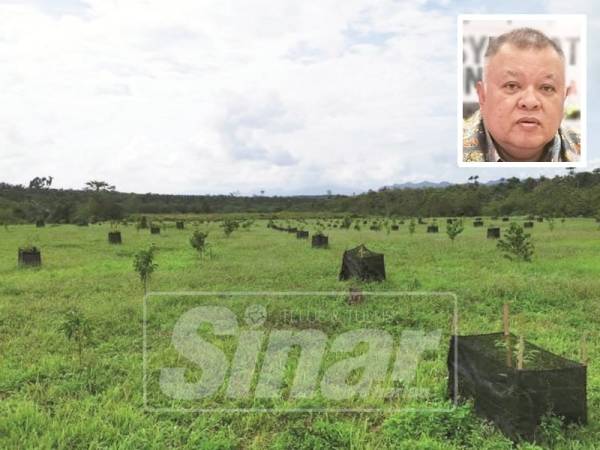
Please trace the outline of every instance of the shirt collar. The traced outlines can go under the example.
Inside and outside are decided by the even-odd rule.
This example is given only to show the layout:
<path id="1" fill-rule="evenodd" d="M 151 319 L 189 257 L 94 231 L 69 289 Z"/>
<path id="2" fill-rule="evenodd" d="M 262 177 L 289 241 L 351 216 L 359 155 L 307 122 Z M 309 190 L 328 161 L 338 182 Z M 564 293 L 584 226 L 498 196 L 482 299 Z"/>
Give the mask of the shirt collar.
<path id="1" fill-rule="evenodd" d="M 559 132 L 557 132 L 554 137 L 551 143 L 547 144 L 544 150 L 544 154 L 541 160 L 543 162 L 560 162 L 561 140 Z M 494 162 L 505 162 L 500 155 L 491 136 L 486 128 L 484 126 L 486 139 L 486 147 L 487 161 Z"/>

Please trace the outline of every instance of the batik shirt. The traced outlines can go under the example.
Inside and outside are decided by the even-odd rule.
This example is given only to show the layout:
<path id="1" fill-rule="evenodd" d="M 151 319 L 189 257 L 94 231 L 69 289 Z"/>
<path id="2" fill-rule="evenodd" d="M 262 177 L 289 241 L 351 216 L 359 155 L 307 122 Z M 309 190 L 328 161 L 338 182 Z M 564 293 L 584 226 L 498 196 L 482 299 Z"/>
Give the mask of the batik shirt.
<path id="1" fill-rule="evenodd" d="M 479 110 L 463 122 L 463 162 L 502 162 L 504 161 L 498 152 L 494 142 L 489 133 L 485 127 Z M 562 126 L 557 132 L 554 138 L 546 147 L 543 155 L 540 161 L 545 162 L 567 162 L 578 161 L 580 153 L 580 136 L 576 131 Z"/>

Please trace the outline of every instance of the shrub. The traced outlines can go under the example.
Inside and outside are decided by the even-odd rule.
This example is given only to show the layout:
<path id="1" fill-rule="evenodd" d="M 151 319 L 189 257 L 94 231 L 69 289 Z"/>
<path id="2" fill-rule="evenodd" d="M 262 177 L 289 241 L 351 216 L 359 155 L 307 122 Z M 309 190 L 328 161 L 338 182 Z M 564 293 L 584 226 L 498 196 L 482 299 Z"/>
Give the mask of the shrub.
<path id="1" fill-rule="evenodd" d="M 234 220 L 226 219 L 221 225 L 222 228 L 226 237 L 229 237 L 234 230 L 238 228 L 239 224 L 235 221 Z"/>
<path id="2" fill-rule="evenodd" d="M 154 246 L 150 246 L 148 250 L 141 250 L 135 254 L 134 259 L 134 268 L 140 277 L 141 282 L 142 280 L 145 295 L 147 291 L 147 284 L 151 276 L 151 275 L 158 266 L 153 262 L 154 256 Z"/>
<path id="3" fill-rule="evenodd" d="M 208 234 L 204 232 L 196 230 L 193 233 L 190 239 L 190 243 L 193 248 L 197 250 L 202 255 L 206 249 L 207 245 L 208 245 L 206 241 Z"/>
<path id="4" fill-rule="evenodd" d="M 450 223 L 446 223 L 446 232 L 453 243 L 455 239 L 464 229 L 462 220 L 455 220 Z"/>
<path id="5" fill-rule="evenodd" d="M 37 246 L 33 244 L 34 239 L 30 236 L 27 236 L 26 238 L 18 248 L 22 250 L 28 252 L 36 251 L 38 247 Z"/>
<path id="6" fill-rule="evenodd" d="M 497 243 L 497 248 L 507 253 L 503 256 L 511 260 L 520 259 L 530 262 L 533 254 L 534 247 L 531 241 L 531 235 L 524 232 L 523 227 L 513 222 L 506 233 L 504 239 L 500 239 Z"/>
<path id="7" fill-rule="evenodd" d="M 411 219 L 408 228 L 409 232 L 411 235 L 414 234 L 416 227 L 415 220 L 413 219 L 415 218 Z"/>
<path id="8" fill-rule="evenodd" d="M 349 229 L 352 223 L 352 219 L 348 216 L 344 217 L 341 224 L 340 223 L 340 228 L 345 229 Z"/>
<path id="9" fill-rule="evenodd" d="M 88 319 L 77 309 L 72 309 L 67 312 L 63 321 L 58 330 L 63 332 L 68 340 L 72 340 L 76 343 L 80 367 L 82 362 L 83 347 L 91 341 L 92 328 Z"/>

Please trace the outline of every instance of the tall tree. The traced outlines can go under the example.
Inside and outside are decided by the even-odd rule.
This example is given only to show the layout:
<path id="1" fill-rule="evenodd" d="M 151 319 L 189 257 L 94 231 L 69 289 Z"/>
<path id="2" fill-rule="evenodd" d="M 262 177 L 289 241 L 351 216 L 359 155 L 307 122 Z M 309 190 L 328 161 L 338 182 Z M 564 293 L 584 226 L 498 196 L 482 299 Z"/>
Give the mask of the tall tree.
<path id="1" fill-rule="evenodd" d="M 29 185 L 29 189 L 45 189 L 50 188 L 50 187 L 52 183 L 53 179 L 52 175 L 47 177 L 36 177 L 30 181 Z"/>
<path id="2" fill-rule="evenodd" d="M 92 190 L 96 192 L 105 191 L 113 191 L 115 190 L 115 186 L 108 183 L 104 181 L 94 180 L 92 180 L 85 183 L 86 185 L 85 189 L 88 190 Z"/>

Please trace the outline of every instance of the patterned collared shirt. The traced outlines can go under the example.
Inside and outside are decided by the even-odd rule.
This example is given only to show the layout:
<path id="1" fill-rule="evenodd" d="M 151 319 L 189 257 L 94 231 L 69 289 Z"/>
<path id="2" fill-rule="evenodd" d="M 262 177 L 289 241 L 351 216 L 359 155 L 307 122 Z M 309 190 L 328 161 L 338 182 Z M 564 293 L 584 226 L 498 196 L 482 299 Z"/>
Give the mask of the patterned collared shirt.
<path id="1" fill-rule="evenodd" d="M 493 140 L 485 127 L 479 110 L 463 122 L 463 162 L 502 162 L 504 161 L 499 153 Z M 547 162 L 571 162 L 579 160 L 580 150 L 580 135 L 575 131 L 565 127 L 560 127 L 554 138 L 546 147 L 543 155 L 540 161 Z"/>

